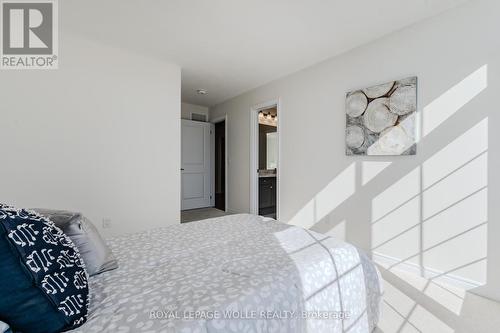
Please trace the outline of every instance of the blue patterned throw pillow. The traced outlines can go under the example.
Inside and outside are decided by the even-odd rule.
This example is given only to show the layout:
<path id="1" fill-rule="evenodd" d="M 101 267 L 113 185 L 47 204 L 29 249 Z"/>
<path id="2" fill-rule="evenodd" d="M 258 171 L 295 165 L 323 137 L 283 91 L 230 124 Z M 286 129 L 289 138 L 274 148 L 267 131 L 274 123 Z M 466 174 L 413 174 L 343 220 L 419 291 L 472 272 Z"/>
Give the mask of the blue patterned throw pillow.
<path id="1" fill-rule="evenodd" d="M 66 331 L 82 325 L 86 320 L 89 301 L 88 276 L 78 250 L 70 239 L 48 219 L 32 211 L 16 209 L 12 207 L 0 204 L 0 319 L 6 322 L 15 331 L 35 333 L 46 333 Z"/>

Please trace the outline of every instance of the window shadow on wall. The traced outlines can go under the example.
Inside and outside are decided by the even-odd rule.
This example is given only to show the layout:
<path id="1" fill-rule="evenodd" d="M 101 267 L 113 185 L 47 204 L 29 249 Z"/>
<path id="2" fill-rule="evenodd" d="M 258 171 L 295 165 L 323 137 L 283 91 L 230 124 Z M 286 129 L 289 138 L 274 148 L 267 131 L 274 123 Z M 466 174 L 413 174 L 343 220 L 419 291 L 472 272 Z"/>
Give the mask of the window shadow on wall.
<path id="1" fill-rule="evenodd" d="M 475 297 L 467 292 L 487 283 L 488 249 L 488 138 L 489 126 L 487 112 L 479 112 L 474 115 L 466 115 L 463 107 L 478 97 L 488 86 L 488 65 L 483 65 L 427 105 L 419 112 L 422 117 L 419 144 L 423 149 L 414 157 L 353 161 L 323 189 L 316 194 L 289 222 L 294 224 L 337 237 L 371 245 L 363 250 L 372 254 L 373 259 L 379 266 L 387 285 L 384 309 L 386 323 L 392 321 L 393 325 L 385 325 L 385 333 L 405 331 L 454 332 L 466 307 L 466 300 Z M 461 122 L 462 128 L 455 126 L 459 117 L 468 119 Z M 354 240 L 349 236 L 351 232 L 362 237 Z M 371 213 L 363 213 L 367 208 L 358 205 L 371 206 Z M 432 315 L 428 308 L 434 313 L 442 313 L 442 319 Z M 348 224 L 356 217 L 356 224 Z"/>

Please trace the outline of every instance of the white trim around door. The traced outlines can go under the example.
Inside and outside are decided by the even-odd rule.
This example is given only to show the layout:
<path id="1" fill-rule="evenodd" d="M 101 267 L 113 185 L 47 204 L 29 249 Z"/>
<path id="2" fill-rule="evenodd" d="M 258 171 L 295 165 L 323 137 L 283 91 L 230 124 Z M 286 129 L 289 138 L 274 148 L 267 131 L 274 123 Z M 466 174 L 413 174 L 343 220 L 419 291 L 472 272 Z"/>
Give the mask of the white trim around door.
<path id="1" fill-rule="evenodd" d="M 280 98 L 271 100 L 251 106 L 250 115 L 250 177 L 250 213 L 253 214 L 258 215 L 259 211 L 259 200 L 258 195 L 259 195 L 258 158 L 259 153 L 258 150 L 259 123 L 258 118 L 259 111 L 275 107 L 277 108 L 277 121 L 278 143 L 278 159 L 276 176 L 277 196 L 277 207 L 276 216 L 279 221 L 281 208 L 280 181 L 280 177 L 282 169 L 281 162 L 281 124 L 282 112 L 280 104 Z"/>

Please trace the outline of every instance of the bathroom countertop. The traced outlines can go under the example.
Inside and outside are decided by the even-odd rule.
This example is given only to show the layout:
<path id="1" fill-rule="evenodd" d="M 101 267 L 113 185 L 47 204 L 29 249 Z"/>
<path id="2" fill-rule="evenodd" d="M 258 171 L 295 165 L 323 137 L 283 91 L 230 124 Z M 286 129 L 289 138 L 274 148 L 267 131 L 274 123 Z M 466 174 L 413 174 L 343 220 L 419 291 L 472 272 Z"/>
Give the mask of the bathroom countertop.
<path id="1" fill-rule="evenodd" d="M 259 174 L 259 178 L 265 178 L 276 177 L 276 174 Z"/>

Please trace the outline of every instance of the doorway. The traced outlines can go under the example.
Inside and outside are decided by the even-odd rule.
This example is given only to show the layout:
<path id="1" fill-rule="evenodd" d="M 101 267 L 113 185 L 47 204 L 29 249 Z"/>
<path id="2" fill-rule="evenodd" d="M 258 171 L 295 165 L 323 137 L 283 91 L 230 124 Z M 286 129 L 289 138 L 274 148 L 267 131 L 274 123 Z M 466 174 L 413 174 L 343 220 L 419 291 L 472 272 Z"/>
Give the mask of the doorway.
<path id="1" fill-rule="evenodd" d="M 226 210 L 226 202 L 225 198 L 226 192 L 226 137 L 225 135 L 226 131 L 226 124 L 225 120 L 215 123 L 215 175 L 214 179 L 215 187 L 215 208 L 224 211 Z"/>
<path id="2" fill-rule="evenodd" d="M 279 219 L 279 172 L 280 168 L 279 161 L 280 150 L 279 120 L 279 105 L 278 101 L 272 101 L 256 106 L 251 110 L 251 150 L 252 154 L 251 159 L 251 204 L 251 213 L 276 219 Z"/>

